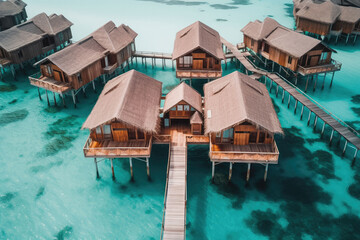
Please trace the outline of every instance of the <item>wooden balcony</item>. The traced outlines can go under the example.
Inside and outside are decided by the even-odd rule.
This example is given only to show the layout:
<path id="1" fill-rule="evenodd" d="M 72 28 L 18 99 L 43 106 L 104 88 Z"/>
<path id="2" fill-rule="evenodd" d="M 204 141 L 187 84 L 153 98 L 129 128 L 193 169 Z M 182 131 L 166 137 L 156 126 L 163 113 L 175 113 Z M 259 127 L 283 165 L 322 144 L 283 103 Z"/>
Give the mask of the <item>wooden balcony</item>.
<path id="1" fill-rule="evenodd" d="M 108 66 L 103 68 L 104 73 L 106 74 L 110 74 L 114 72 L 118 66 L 116 62 L 115 64 L 111 65 Z"/>
<path id="2" fill-rule="evenodd" d="M 83 149 L 85 157 L 100 158 L 122 158 L 137 157 L 139 158 L 150 157 L 151 150 L 152 144 L 152 137 L 145 141 L 134 140 L 130 140 L 126 142 L 118 142 L 110 140 L 94 141 L 89 137 L 87 140 Z"/>
<path id="3" fill-rule="evenodd" d="M 187 70 L 177 69 L 176 72 L 176 77 L 178 78 L 182 78 L 199 79 L 218 78 L 222 77 L 222 70 L 216 70 L 218 71 L 210 70 L 193 70 L 189 69 Z"/>
<path id="4" fill-rule="evenodd" d="M 214 144 L 210 143 L 210 160 L 217 162 L 227 162 L 248 163 L 277 164 L 278 162 L 279 152 L 275 140 L 273 144 L 260 144 L 238 145 L 234 145 L 230 143 L 228 144 Z"/>
<path id="5" fill-rule="evenodd" d="M 10 60 L 6 58 L 0 58 L 0 66 L 5 66 L 11 64 L 11 60 Z"/>
<path id="6" fill-rule="evenodd" d="M 210 141 L 208 136 L 200 135 L 188 135 L 187 134 L 186 139 L 187 144 L 204 145 L 209 144 Z"/>
<path id="7" fill-rule="evenodd" d="M 310 67 L 298 66 L 298 71 L 301 75 L 305 76 L 311 74 L 317 74 L 321 73 L 339 71 L 341 68 L 342 64 L 332 59 L 331 62 L 332 63 L 320 65 Z"/>
<path id="8" fill-rule="evenodd" d="M 54 92 L 61 94 L 63 94 L 71 90 L 72 88 L 70 84 L 55 80 L 55 79 L 43 76 L 42 77 L 40 73 L 36 73 L 35 75 L 29 76 L 30 84 L 34 86 L 38 87 Z"/>

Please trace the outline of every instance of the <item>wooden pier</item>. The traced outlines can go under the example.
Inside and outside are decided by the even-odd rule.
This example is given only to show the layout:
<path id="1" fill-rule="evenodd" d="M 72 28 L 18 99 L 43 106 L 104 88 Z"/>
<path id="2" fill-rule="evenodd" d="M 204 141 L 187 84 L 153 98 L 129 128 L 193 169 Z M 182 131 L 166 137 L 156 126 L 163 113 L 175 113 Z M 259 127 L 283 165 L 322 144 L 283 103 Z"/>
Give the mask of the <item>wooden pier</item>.
<path id="1" fill-rule="evenodd" d="M 156 67 L 156 59 L 161 59 L 163 70 L 166 66 L 166 60 L 170 60 L 172 63 L 172 69 L 174 69 L 174 62 L 172 59 L 172 54 L 168 53 L 155 52 L 141 51 L 136 51 L 134 55 L 136 62 L 137 64 L 137 59 L 140 58 L 141 58 L 143 66 L 144 64 L 147 69 L 147 64 L 146 59 L 151 59 L 152 68 L 154 68 L 155 65 Z"/>
<path id="2" fill-rule="evenodd" d="M 265 79 L 270 79 L 270 93 L 275 82 L 276 86 L 276 96 L 278 96 L 279 91 L 279 87 L 283 89 L 282 94 L 282 103 L 284 100 L 286 91 L 288 94 L 288 107 L 290 107 L 291 97 L 295 100 L 294 113 L 296 113 L 298 107 L 298 103 L 302 104 L 300 120 L 303 116 L 305 107 L 309 110 L 308 121 L 308 125 L 310 125 L 311 115 L 315 115 L 313 128 L 316 129 L 317 122 L 319 118 L 323 121 L 321 136 L 324 133 L 326 125 L 329 125 L 332 129 L 330 137 L 330 145 L 336 132 L 345 139 L 343 153 L 344 155 L 349 142 L 353 145 L 355 150 L 352 165 L 354 164 L 360 148 L 360 134 L 349 126 L 343 121 L 327 110 L 309 96 L 287 80 L 282 77 L 277 73 L 267 71 L 253 65 L 253 63 L 246 58 L 246 52 L 239 52 L 235 46 L 221 37 L 221 41 L 226 47 L 240 62 L 245 67 L 247 75 L 249 70 L 251 71 L 255 79 L 259 79 L 261 76 L 265 76 Z"/>
<path id="3" fill-rule="evenodd" d="M 187 138 L 185 134 L 191 130 L 180 125 L 170 129 L 171 140 L 169 150 L 169 156 L 166 185 L 164 201 L 164 213 L 162 227 L 161 239 L 185 239 L 186 233 L 186 213 L 187 191 L 187 146 L 186 142 Z"/>

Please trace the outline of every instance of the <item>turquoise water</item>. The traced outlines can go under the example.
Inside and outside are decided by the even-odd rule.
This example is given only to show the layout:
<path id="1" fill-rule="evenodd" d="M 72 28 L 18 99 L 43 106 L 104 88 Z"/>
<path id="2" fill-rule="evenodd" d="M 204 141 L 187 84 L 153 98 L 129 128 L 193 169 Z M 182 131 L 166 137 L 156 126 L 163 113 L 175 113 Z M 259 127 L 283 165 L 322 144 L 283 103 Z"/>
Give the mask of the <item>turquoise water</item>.
<path id="1" fill-rule="evenodd" d="M 160 237 L 168 146 L 154 145 L 150 161 L 151 181 L 147 180 L 145 163 L 134 162 L 135 182 L 130 181 L 129 167 L 127 159 L 114 161 L 116 181 L 112 182 L 110 161 L 99 162 L 100 180 L 95 180 L 95 167 L 92 159 L 84 159 L 82 149 L 89 132 L 80 130 L 81 125 L 91 110 L 102 87 L 102 83 L 97 83 L 98 94 L 88 89 L 86 98 L 80 94 L 78 108 L 73 109 L 70 98 L 66 99 L 69 108 L 47 107 L 46 101 L 39 101 L 36 89 L 29 86 L 26 76 L 37 71 L 29 67 L 17 74 L 17 82 L 7 76 L 0 86 L 0 239 L 156 239 Z M 228 165 L 216 165 L 215 184 L 211 183 L 211 165 L 208 158 L 208 146 L 190 146 L 188 154 L 188 186 L 187 239 L 360 239 L 360 187 L 359 160 L 353 169 L 350 164 L 354 149 L 348 148 L 347 157 L 342 158 L 335 140 L 332 148 L 327 145 L 328 129 L 323 140 L 306 125 L 306 120 L 300 121 L 300 111 L 296 114 L 272 94 L 286 136 L 277 138 L 280 155 L 279 165 L 270 166 L 267 184 L 262 183 L 264 171 L 262 166 L 252 166 L 250 182 L 245 185 L 246 165 L 234 165 L 232 183 L 227 183 Z M 138 50 L 171 52 L 175 33 L 180 29 L 197 20 L 201 20 L 216 29 L 228 40 L 234 43 L 242 41 L 240 30 L 248 21 L 273 16 L 282 24 L 292 28 L 294 24 L 290 1 L 233 0 L 233 2 L 164 0 L 142 1 L 89 1 L 85 4 L 78 1 L 29 1 L 27 10 L 30 18 L 40 11 L 62 13 L 74 23 L 73 30 L 74 40 L 78 40 L 109 20 L 130 25 L 139 35 L 136 41 Z M 337 45 L 329 44 L 339 52 L 333 57 L 343 63 L 343 69 L 335 75 L 333 87 L 307 93 L 336 115 L 360 129 L 360 96 L 359 69 L 360 55 L 359 42 L 354 46 Z M 163 82 L 164 93 L 168 91 L 179 83 L 169 65 L 162 71 L 160 61 L 155 69 L 144 68 L 140 65 L 133 67 Z M 236 69 L 230 63 L 225 75 Z M 196 89 L 201 90 L 203 82 L 194 83 Z M 303 81 L 299 87 L 305 88 Z"/>

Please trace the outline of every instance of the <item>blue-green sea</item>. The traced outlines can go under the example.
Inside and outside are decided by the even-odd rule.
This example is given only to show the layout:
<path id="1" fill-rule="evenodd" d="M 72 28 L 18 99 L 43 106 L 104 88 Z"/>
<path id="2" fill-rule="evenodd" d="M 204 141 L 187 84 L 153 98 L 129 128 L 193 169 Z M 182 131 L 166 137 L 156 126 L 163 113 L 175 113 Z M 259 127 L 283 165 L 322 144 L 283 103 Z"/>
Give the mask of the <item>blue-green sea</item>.
<path id="1" fill-rule="evenodd" d="M 97 93 L 87 88 L 87 97 L 79 94 L 79 103 L 75 110 L 70 98 L 66 98 L 67 108 L 53 106 L 52 94 L 50 99 L 52 107 L 47 106 L 45 94 L 41 93 L 44 101 L 39 100 L 37 90 L 29 85 L 27 76 L 39 70 L 27 66 L 24 71 L 18 71 L 16 81 L 8 74 L 0 83 L 0 239 L 160 239 L 168 150 L 168 145 L 154 145 L 150 161 L 151 181 L 147 180 L 145 163 L 134 161 L 134 182 L 130 181 L 129 165 L 127 159 L 114 160 L 116 180 L 112 180 L 110 161 L 99 162 L 99 170 L 101 178 L 97 180 L 93 159 L 84 158 L 82 149 L 89 133 L 79 129 L 92 109 L 103 86 L 100 81 L 96 83 Z M 246 185 L 246 165 L 236 164 L 233 169 L 232 182 L 227 182 L 229 166 L 224 163 L 216 166 L 214 183 L 211 182 L 211 163 L 208 159 L 208 146 L 188 146 L 188 174 L 187 239 L 360 239 L 360 153 L 354 167 L 350 166 L 355 151 L 349 146 L 345 157 L 341 156 L 343 141 L 337 146 L 338 138 L 336 134 L 331 148 L 328 144 L 330 130 L 326 129 L 325 136 L 320 140 L 321 120 L 316 131 L 307 126 L 307 117 L 300 121 L 300 110 L 295 116 L 293 108 L 281 103 L 281 97 L 276 98 L 273 90 L 271 96 L 286 136 L 276 138 L 280 154 L 279 164 L 270 166 L 267 184 L 263 183 L 264 166 L 253 165 L 250 180 Z M 242 42 L 241 28 L 250 21 L 272 17 L 285 26 L 293 28 L 292 0 L 209 0 L 132 0 L 72 1 L 26 0 L 29 18 L 41 12 L 63 14 L 74 23 L 72 30 L 75 42 L 110 20 L 118 24 L 124 23 L 130 26 L 139 34 L 136 40 L 137 50 L 171 52 L 176 32 L 197 20 L 204 22 L 215 29 L 231 43 Z M 330 76 L 327 77 L 324 91 L 319 85 L 314 93 L 312 89 L 307 93 L 322 105 L 358 130 L 360 125 L 360 38 L 355 45 L 328 43 L 338 52 L 332 57 L 343 63 L 342 70 L 335 74 L 333 87 L 329 88 Z M 163 82 L 163 91 L 167 92 L 179 83 L 169 61 L 163 71 L 160 60 L 153 70 L 149 60 L 147 70 L 139 62 L 131 67 Z M 229 63 L 224 75 L 236 70 L 234 63 Z M 201 91 L 204 81 L 192 81 L 196 89 Z M 304 90 L 305 82 L 301 81 L 299 87 Z"/>

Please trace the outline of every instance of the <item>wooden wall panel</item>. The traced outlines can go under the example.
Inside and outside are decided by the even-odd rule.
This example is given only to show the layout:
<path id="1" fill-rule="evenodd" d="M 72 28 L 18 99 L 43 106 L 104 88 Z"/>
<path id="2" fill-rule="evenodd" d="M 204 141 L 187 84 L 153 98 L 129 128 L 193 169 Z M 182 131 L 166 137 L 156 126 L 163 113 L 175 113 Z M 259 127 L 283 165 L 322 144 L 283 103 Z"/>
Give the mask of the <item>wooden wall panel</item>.
<path id="1" fill-rule="evenodd" d="M 321 35 L 327 35 L 329 32 L 330 28 L 330 24 L 326 24 L 309 20 L 301 18 L 298 18 L 297 21 L 297 29 Z"/>

